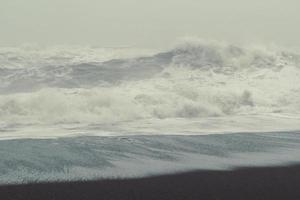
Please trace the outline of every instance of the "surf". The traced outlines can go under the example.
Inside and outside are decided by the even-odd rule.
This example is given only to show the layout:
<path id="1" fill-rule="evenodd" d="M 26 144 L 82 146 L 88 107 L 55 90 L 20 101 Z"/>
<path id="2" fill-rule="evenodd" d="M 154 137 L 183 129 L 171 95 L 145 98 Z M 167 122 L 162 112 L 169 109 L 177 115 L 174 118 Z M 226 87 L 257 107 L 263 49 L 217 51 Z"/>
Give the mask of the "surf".
<path id="1" fill-rule="evenodd" d="M 272 131 L 288 129 L 299 130 L 300 114 L 300 55 L 284 50 L 261 48 L 245 47 L 221 43 L 197 41 L 184 41 L 169 50 L 153 53 L 142 53 L 136 50 L 128 49 L 107 49 L 77 48 L 75 54 L 73 48 L 64 47 L 64 52 L 46 49 L 36 52 L 34 58 L 32 52 L 1 48 L 0 83 L 0 123 L 2 137 L 40 137 L 65 136 L 71 134 L 123 135 L 130 134 L 196 134 L 246 131 Z M 57 134 L 51 133 L 54 126 Z"/>

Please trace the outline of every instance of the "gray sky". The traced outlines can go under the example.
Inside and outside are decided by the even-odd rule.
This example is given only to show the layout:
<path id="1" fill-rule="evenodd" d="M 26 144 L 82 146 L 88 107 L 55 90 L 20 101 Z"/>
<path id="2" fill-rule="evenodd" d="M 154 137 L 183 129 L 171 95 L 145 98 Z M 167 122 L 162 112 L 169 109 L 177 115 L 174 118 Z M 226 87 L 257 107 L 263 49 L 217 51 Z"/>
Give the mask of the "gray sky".
<path id="1" fill-rule="evenodd" d="M 51 44 L 85 44 L 101 46 L 119 46 L 126 45 L 141 47 L 162 47 L 167 46 L 174 42 L 176 38 L 183 36 L 197 36 L 205 38 L 247 43 L 253 42 L 258 43 L 264 42 L 269 43 L 275 43 L 287 46 L 300 46 L 300 0 L 295 0 L 0 0 L 0 45 L 18 45 L 24 43 Z"/>

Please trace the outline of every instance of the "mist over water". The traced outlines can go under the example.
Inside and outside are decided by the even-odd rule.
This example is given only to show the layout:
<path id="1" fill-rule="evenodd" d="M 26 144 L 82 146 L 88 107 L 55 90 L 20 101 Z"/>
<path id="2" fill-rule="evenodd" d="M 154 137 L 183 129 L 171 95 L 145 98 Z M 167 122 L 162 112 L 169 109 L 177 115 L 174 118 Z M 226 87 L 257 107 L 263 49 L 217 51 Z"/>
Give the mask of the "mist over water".
<path id="1" fill-rule="evenodd" d="M 114 134 L 195 134 L 214 132 L 259 131 L 294 130 L 300 128 L 300 56 L 286 50 L 239 46 L 193 39 L 182 42 L 172 49 L 161 51 L 151 51 L 129 48 L 61 47 L 43 47 L 25 46 L 0 49 L 0 124 L 2 137 L 47 137 L 71 134 L 91 134 L 96 132 L 101 135 Z"/>

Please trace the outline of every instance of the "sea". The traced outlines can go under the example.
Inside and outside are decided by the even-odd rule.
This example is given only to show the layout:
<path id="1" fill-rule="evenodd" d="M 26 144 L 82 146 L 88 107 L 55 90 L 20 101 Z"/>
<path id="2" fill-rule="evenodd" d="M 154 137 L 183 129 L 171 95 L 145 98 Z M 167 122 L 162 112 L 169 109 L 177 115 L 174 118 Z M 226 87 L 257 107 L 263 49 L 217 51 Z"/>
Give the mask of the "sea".
<path id="1" fill-rule="evenodd" d="M 132 47 L 108 47 L 65 45 L 45 46 L 29 44 L 11 47 L 0 47 L 0 184 L 80 180 L 91 180 L 151 176 L 155 175 L 205 169 L 216 170 L 228 170 L 246 166 L 285 165 L 299 163 L 300 156 L 300 53 L 281 48 L 258 45 L 235 45 L 222 42 L 193 39 L 180 42 L 172 47 L 164 49 L 144 49 Z"/>

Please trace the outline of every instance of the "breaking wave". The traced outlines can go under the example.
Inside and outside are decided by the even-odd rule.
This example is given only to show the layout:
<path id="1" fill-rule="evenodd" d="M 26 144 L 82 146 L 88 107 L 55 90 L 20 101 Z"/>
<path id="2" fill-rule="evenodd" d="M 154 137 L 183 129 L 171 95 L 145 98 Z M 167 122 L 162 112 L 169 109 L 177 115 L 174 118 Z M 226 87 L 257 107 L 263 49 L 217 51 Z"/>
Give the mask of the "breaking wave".
<path id="1" fill-rule="evenodd" d="M 109 124 L 128 121 L 135 121 L 149 119 L 201 119 L 211 117 L 216 118 L 229 116 L 278 114 L 283 115 L 296 116 L 300 115 L 300 56 L 289 52 L 277 50 L 269 50 L 265 48 L 248 48 L 225 44 L 194 41 L 186 41 L 171 50 L 154 54 L 140 52 L 134 55 L 133 50 L 127 49 L 96 49 L 91 48 L 75 49 L 61 49 L 57 51 L 43 50 L 27 51 L 18 49 L 0 49 L 0 120 L 3 128 L 15 124 L 51 124 L 66 123 Z"/>

